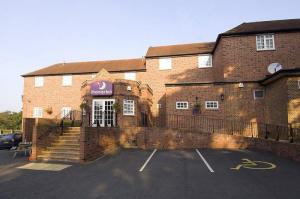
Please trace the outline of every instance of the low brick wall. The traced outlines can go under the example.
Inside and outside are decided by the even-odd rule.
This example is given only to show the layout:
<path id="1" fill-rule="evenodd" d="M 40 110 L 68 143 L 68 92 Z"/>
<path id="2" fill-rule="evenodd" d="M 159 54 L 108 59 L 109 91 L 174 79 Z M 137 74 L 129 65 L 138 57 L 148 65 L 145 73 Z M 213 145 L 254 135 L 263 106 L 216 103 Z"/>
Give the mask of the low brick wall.
<path id="1" fill-rule="evenodd" d="M 99 157 L 104 154 L 104 147 L 102 144 L 103 139 L 109 138 L 113 140 L 112 141 L 111 145 L 115 145 L 118 146 L 119 130 L 118 128 L 104 128 L 84 127 L 86 128 L 81 128 L 80 143 L 80 157 L 81 161 L 86 161 L 93 160 Z"/>
<path id="2" fill-rule="evenodd" d="M 226 134 L 214 133 L 215 134 L 207 133 L 203 133 L 192 131 L 187 130 L 185 131 L 181 130 L 158 128 L 142 128 L 137 135 L 137 144 L 139 148 L 146 149 L 181 149 L 202 148 L 225 149 L 259 149 L 259 150 L 271 152 L 279 156 L 289 158 L 294 160 L 300 162 L 300 145 L 291 143 L 274 141 L 272 140 L 267 140 L 259 138 L 244 137 L 240 136 Z"/>
<path id="3" fill-rule="evenodd" d="M 52 142 L 58 138 L 61 133 L 61 132 L 60 128 L 56 126 L 56 121 L 51 119 L 37 119 L 36 118 L 34 126 L 33 124 L 32 141 L 32 153 L 30 157 L 30 160 L 36 160 L 41 151 L 45 149 L 50 146 Z"/>
<path id="4" fill-rule="evenodd" d="M 22 137 L 23 141 L 32 142 L 33 129 L 36 122 L 36 119 L 34 118 L 23 118 L 22 121 Z"/>
<path id="5" fill-rule="evenodd" d="M 108 154 L 115 153 L 120 148 L 128 148 L 137 147 L 137 134 L 141 132 L 143 128 L 136 127 L 116 128 L 108 127 L 110 128 L 96 127 L 87 127 L 81 128 L 80 147 L 80 157 L 81 161 L 87 161 L 96 159 L 104 154 Z"/>
<path id="6" fill-rule="evenodd" d="M 195 130 L 183 130 L 163 128 L 138 127 L 116 128 L 98 128 L 88 127 L 86 128 L 82 128 L 80 142 L 81 140 L 81 160 L 86 161 L 93 160 L 106 153 L 113 153 L 121 147 L 137 147 L 143 149 L 181 149 L 202 148 L 225 149 L 257 149 L 274 153 L 279 156 L 289 158 L 294 160 L 300 162 L 300 145 L 256 138 L 246 137 L 235 135 L 216 133 L 206 133 L 198 132 Z"/>

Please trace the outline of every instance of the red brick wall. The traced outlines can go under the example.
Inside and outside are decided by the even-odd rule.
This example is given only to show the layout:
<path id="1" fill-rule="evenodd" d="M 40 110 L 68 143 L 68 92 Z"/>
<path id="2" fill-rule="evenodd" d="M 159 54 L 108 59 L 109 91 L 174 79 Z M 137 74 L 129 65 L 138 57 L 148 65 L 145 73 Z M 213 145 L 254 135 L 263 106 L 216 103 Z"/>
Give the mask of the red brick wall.
<path id="1" fill-rule="evenodd" d="M 206 133 L 198 133 L 194 131 L 184 131 L 168 129 L 158 129 L 144 128 L 137 136 L 137 142 L 139 148 L 148 149 L 180 149 L 203 148 L 226 149 L 259 149 L 259 150 L 271 152 L 279 156 L 289 158 L 295 161 L 300 162 L 300 145 L 283 142 L 279 142 L 275 141 L 256 138 L 246 137 L 224 134 L 214 133 L 216 134 Z"/>
<path id="2" fill-rule="evenodd" d="M 267 69 L 268 65 L 275 62 L 282 64 L 284 69 L 298 67 L 300 66 L 300 32 L 295 33 L 275 33 L 275 50 L 267 51 L 256 51 L 256 35 L 240 36 L 226 37 L 222 37 L 214 54 L 215 77 L 218 82 L 223 80 L 227 81 L 250 81 L 263 79 L 268 74 Z"/>
<path id="3" fill-rule="evenodd" d="M 32 141 L 32 153 L 30 158 L 31 160 L 35 160 L 42 150 L 44 150 L 51 145 L 52 142 L 58 138 L 61 134 L 61 129 L 56 125 L 56 121 L 55 121 L 51 119 L 46 119 L 38 118 L 40 119 L 36 119 L 36 122 L 33 128 Z"/>
<path id="4" fill-rule="evenodd" d="M 296 124 L 298 127 L 300 124 L 300 90 L 298 87 L 298 81 L 300 81 L 300 77 L 289 77 L 287 80 L 287 97 L 288 102 L 287 106 L 288 116 L 288 123 Z"/>
<path id="5" fill-rule="evenodd" d="M 264 99 L 254 99 L 253 94 L 254 89 L 261 89 L 261 86 L 255 83 L 245 83 L 243 88 L 239 88 L 237 84 L 233 84 L 215 85 L 211 84 L 198 86 L 181 86 L 167 87 L 167 113 L 170 114 L 187 115 L 191 115 L 192 113 L 193 106 L 196 102 L 196 98 L 197 96 L 201 105 L 201 112 L 199 115 L 206 117 L 234 120 L 236 119 L 249 121 L 254 122 L 258 121 L 262 122 L 264 119 L 263 107 L 264 103 Z M 219 110 L 211 110 L 205 109 L 205 101 L 219 101 Z M 176 110 L 176 101 L 189 101 L 189 110 Z M 224 96 L 224 100 L 221 100 L 221 94 L 225 95 Z"/>
<path id="6" fill-rule="evenodd" d="M 288 124 L 287 115 L 287 91 L 286 78 L 284 78 L 276 81 L 266 86 L 265 93 L 265 108 L 264 106 L 265 111 L 266 123 L 282 125 L 286 125 Z"/>

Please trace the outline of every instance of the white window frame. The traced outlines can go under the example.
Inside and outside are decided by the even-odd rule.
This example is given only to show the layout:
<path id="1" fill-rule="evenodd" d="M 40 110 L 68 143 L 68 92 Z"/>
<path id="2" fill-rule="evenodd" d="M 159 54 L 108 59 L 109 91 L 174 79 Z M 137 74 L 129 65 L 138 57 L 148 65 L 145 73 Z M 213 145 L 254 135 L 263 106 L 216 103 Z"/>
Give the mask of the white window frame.
<path id="1" fill-rule="evenodd" d="M 135 105 L 134 100 L 124 99 L 123 102 L 123 115 L 128 116 L 134 116 L 135 114 Z M 131 110 L 127 109 L 129 108 L 133 110 Z M 131 106 L 132 107 L 127 107 L 127 106 Z"/>
<path id="2" fill-rule="evenodd" d="M 205 108 L 209 110 L 218 110 L 219 108 L 219 102 L 217 101 L 205 101 Z M 210 105 L 213 104 L 213 106 Z M 215 105 L 217 106 L 214 106 Z"/>
<path id="3" fill-rule="evenodd" d="M 209 68 L 213 66 L 213 63 L 212 54 L 201 54 L 199 55 L 198 56 L 198 68 Z M 209 59 L 205 61 L 206 63 L 207 64 L 203 64 L 204 61 L 200 59 L 207 59 L 207 58 Z"/>
<path id="4" fill-rule="evenodd" d="M 33 107 L 33 111 L 32 115 L 33 113 L 33 118 L 42 118 L 43 116 L 43 108 L 41 107 Z"/>
<path id="5" fill-rule="evenodd" d="M 43 87 L 44 85 L 44 77 L 42 76 L 36 76 L 35 79 L 35 84 L 34 82 L 35 87 Z"/>
<path id="6" fill-rule="evenodd" d="M 136 72 L 125 72 L 124 75 L 124 79 L 127 80 L 131 80 L 135 81 L 136 79 Z"/>
<path id="7" fill-rule="evenodd" d="M 73 79 L 72 75 L 63 75 L 62 78 L 62 86 L 72 86 L 72 83 Z"/>
<path id="8" fill-rule="evenodd" d="M 172 68 L 172 58 L 159 58 L 159 70 L 171 70 Z"/>
<path id="9" fill-rule="evenodd" d="M 186 101 L 177 101 L 176 104 L 176 109 L 179 110 L 187 110 L 189 107 L 189 103 Z"/>
<path id="10" fill-rule="evenodd" d="M 256 35 L 256 47 L 257 51 L 276 50 L 275 49 L 275 39 L 274 34 L 259 34 L 261 35 Z M 267 44 L 267 43 L 271 41 L 272 43 L 272 47 L 270 47 L 270 43 L 268 47 Z"/>
<path id="11" fill-rule="evenodd" d="M 263 99 L 265 95 L 265 91 L 262 89 L 257 89 L 253 90 L 253 95 L 254 99 Z M 262 91 L 263 92 L 263 96 L 261 97 L 256 97 L 255 93 L 258 91 Z"/>
<path id="12" fill-rule="evenodd" d="M 71 116 L 69 114 L 72 110 L 72 108 L 70 107 L 62 107 L 61 110 L 61 118 L 64 118 L 69 115 L 69 117 L 66 118 L 68 118 Z"/>

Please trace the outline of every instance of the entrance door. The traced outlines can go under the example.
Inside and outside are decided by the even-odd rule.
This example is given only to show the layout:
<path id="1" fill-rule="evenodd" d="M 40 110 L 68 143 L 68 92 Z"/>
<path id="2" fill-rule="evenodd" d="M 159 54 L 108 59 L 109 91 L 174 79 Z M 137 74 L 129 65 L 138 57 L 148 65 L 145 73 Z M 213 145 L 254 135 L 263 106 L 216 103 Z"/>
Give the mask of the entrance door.
<path id="1" fill-rule="evenodd" d="M 114 99 L 94 99 L 93 102 L 93 109 L 92 122 L 93 126 L 110 127 L 115 126 L 115 113 L 113 109 Z"/>

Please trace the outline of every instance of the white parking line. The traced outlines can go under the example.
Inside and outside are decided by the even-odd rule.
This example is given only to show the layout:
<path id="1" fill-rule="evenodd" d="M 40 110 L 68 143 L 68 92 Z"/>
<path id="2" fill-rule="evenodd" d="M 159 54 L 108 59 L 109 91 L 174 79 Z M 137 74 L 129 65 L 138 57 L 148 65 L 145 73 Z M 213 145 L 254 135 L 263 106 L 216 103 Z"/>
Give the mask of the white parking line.
<path id="1" fill-rule="evenodd" d="M 151 154 L 143 165 L 140 169 L 139 172 L 142 172 L 150 160 L 153 156 L 157 150 L 158 149 L 154 149 L 154 150 Z"/>
<path id="2" fill-rule="evenodd" d="M 209 164 L 202 155 L 199 151 L 200 150 L 196 149 L 197 154 L 198 154 L 205 164 L 209 170 L 209 171 L 213 173 L 214 171 Z"/>

